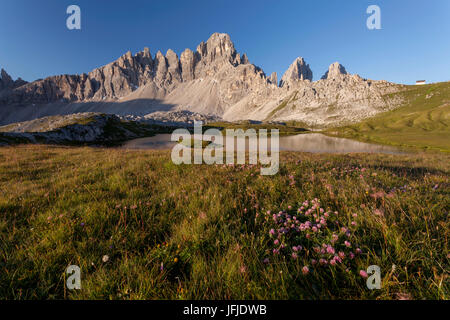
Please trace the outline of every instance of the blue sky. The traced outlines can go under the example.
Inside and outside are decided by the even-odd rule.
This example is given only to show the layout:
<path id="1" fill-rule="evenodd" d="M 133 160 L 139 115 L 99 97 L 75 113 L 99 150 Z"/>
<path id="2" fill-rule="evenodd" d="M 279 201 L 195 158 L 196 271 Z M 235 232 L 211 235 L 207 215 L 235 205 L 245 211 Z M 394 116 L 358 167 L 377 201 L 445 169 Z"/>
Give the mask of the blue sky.
<path id="1" fill-rule="evenodd" d="M 412 83 L 423 78 L 429 82 L 450 81 L 450 0 L 370 0 L 317 0 L 313 1 L 289 0 L 270 1 L 262 0 L 200 0 L 181 1 L 169 0 L 129 0 L 125 1 L 99 0 L 2 0 L 0 4 L 0 65 L 15 78 L 19 76 L 29 81 L 57 74 L 79 74 L 111 62 L 129 50 L 134 53 L 148 46 L 153 56 L 158 49 L 165 53 L 169 47 L 179 54 L 186 48 L 194 49 L 214 32 L 229 33 L 238 51 L 247 54 L 251 62 L 263 68 L 267 75 L 276 70 L 279 78 L 297 56 L 302 56 L 312 68 L 315 80 L 319 79 L 331 63 L 338 61 L 344 65 L 350 73 L 357 73 L 366 78 L 387 80 L 400 83 Z M 80 5 L 82 17 L 82 30 L 71 30 L 66 29 L 66 8 L 72 4 Z M 368 30 L 366 26 L 366 9 L 371 3 L 381 7 L 381 30 Z"/>

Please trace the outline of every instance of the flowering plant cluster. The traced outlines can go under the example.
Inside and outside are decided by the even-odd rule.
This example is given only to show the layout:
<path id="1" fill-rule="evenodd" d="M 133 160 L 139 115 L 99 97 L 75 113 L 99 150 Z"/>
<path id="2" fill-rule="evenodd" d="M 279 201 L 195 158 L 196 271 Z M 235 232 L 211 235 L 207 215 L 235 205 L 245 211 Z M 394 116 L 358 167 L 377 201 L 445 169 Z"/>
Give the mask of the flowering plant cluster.
<path id="1" fill-rule="evenodd" d="M 326 211 L 321 207 L 320 200 L 314 199 L 310 201 L 306 200 L 297 208 L 293 209 L 290 205 L 287 210 L 274 213 L 267 211 L 264 215 L 264 222 L 266 226 L 269 248 L 264 263 L 268 263 L 277 256 L 283 256 L 291 260 L 297 260 L 304 264 L 302 271 L 305 275 L 315 268 L 328 267 L 343 267 L 348 273 L 355 258 L 363 252 L 355 242 L 352 229 L 356 227 L 356 221 L 351 221 L 348 225 L 342 222 L 349 219 L 339 219 L 339 212 Z M 356 213 L 352 217 L 357 217 Z"/>
<path id="2" fill-rule="evenodd" d="M 335 167 L 331 168 L 331 173 L 337 178 L 351 177 L 355 177 L 359 176 L 361 178 L 369 177 L 374 175 L 374 173 L 371 174 L 369 169 L 358 165 L 354 166 L 346 166 L 339 168 L 340 167 Z"/>

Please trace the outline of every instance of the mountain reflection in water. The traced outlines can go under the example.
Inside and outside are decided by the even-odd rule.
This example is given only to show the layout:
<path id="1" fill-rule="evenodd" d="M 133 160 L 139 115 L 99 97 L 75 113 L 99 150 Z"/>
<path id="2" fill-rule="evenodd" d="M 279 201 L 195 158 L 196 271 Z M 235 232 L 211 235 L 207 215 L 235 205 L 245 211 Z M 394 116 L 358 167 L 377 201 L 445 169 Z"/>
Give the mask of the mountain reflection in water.
<path id="1" fill-rule="evenodd" d="M 398 154 L 405 153 L 394 147 L 366 143 L 344 138 L 331 137 L 318 133 L 310 133 L 287 136 L 280 136 L 279 141 L 280 151 L 295 151 L 317 153 L 375 153 Z M 171 134 L 157 134 L 157 136 L 135 139 L 126 142 L 122 147 L 126 149 L 171 149 L 176 144 L 171 139 Z M 270 137 L 268 148 L 270 151 Z"/>

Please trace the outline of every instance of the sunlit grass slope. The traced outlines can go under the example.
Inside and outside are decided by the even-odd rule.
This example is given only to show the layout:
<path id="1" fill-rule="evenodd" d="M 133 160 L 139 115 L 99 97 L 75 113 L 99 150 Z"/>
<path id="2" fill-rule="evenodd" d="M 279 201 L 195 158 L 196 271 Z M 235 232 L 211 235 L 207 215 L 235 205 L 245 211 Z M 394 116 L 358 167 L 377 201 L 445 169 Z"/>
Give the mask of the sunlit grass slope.
<path id="1" fill-rule="evenodd" d="M 445 151 L 450 153 L 450 82 L 439 83 L 419 86 L 408 86 L 406 90 L 400 93 L 395 93 L 400 95 L 404 98 L 405 104 L 398 109 L 380 114 L 374 117 L 356 124 L 327 130 L 328 133 L 363 140 L 387 144 Z"/>

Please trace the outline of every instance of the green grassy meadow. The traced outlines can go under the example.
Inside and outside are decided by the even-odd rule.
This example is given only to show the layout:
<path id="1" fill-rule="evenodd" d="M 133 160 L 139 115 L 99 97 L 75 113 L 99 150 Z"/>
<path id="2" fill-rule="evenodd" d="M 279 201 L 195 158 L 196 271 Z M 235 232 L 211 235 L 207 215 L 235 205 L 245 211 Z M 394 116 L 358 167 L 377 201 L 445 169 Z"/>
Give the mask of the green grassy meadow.
<path id="1" fill-rule="evenodd" d="M 336 155 L 281 152 L 279 173 L 274 176 L 261 176 L 258 166 L 173 165 L 169 151 L 141 150 L 137 151 L 107 148 L 40 146 L 0 147 L 0 299 L 449 299 L 449 201 L 450 155 L 443 153 L 420 153 L 404 155 L 358 154 Z M 74 264 L 81 268 L 82 290 L 65 290 L 65 268 Z M 381 290 L 368 290 L 362 271 L 370 265 L 381 267 L 382 286 Z"/>
<path id="2" fill-rule="evenodd" d="M 417 86 L 408 86 L 406 90 L 394 95 L 401 95 L 404 101 L 404 105 L 394 110 L 382 113 L 372 118 L 363 121 L 359 123 L 337 128 L 328 129 L 325 133 L 366 141 L 406 147 L 419 148 L 426 150 L 436 150 L 450 152 L 450 82 L 443 82 L 441 83 Z"/>

